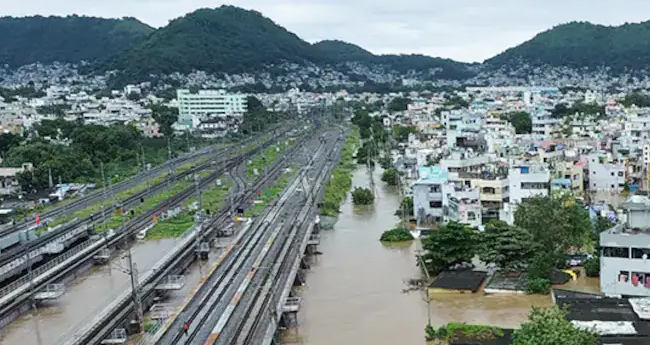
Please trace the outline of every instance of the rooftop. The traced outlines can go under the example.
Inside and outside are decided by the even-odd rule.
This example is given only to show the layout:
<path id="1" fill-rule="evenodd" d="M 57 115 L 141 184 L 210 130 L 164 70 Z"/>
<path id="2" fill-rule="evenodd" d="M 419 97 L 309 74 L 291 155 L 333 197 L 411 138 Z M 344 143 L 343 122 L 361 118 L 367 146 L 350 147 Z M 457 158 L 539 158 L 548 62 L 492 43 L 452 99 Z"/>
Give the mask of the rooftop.
<path id="1" fill-rule="evenodd" d="M 419 167 L 418 172 L 419 179 L 414 184 L 432 184 L 430 183 L 441 184 L 447 182 L 449 179 L 449 172 L 445 169 L 439 166 L 431 166 L 427 167 Z"/>

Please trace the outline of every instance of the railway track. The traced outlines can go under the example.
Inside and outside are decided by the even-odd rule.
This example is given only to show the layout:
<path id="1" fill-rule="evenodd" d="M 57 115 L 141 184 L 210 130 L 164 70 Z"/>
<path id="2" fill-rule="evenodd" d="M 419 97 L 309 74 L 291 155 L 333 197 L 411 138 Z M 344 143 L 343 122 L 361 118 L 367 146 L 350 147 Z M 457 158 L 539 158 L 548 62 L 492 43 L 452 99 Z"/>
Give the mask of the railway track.
<path id="1" fill-rule="evenodd" d="M 192 196 L 196 189 L 196 186 L 189 186 L 184 190 L 133 219 L 113 234 L 99 239 L 90 239 L 78 246 L 88 247 L 88 241 L 92 249 L 87 251 L 82 259 L 73 261 L 60 270 L 40 280 L 34 279 L 35 281 L 31 287 L 27 286 L 29 279 L 23 284 L 15 289 L 19 291 L 7 291 L 10 292 L 0 299 L 0 315 L 4 315 L 26 301 L 29 297 L 32 291 L 37 291 L 48 284 L 56 282 L 61 279 L 81 265 L 85 262 L 89 260 L 103 248 L 116 244 L 122 241 L 136 231 L 151 223 L 152 215 L 159 213 L 174 206 Z M 199 184 L 200 189 L 205 187 L 211 183 L 228 169 L 238 166 L 245 162 L 246 157 L 239 157 L 231 162 L 229 165 L 223 166 L 220 171 L 216 171 L 201 180 Z M 302 139 L 297 142 L 295 147 L 301 145 Z M 238 184 L 241 189 L 241 182 Z"/>
<path id="2" fill-rule="evenodd" d="M 74 337 L 68 344 L 98 344 L 118 325 L 127 322 L 128 316 L 134 312 L 133 300 L 126 294 L 123 299 L 116 301 L 115 305 L 109 306 L 105 314 L 96 320 L 86 329 L 76 330 Z M 181 264 L 188 264 L 188 259 L 194 260 L 194 241 L 187 241 L 173 256 L 158 264 L 154 275 L 144 278 L 141 284 L 142 290 L 141 294 L 143 300 L 149 299 L 154 292 L 154 288 L 159 281 L 174 272 L 181 270 Z M 255 191 L 261 188 L 280 173 L 284 160 L 276 163 L 266 176 L 261 178 L 252 188 L 247 188 L 241 169 L 241 164 L 231 167 L 230 171 L 238 191 L 237 196 L 232 197 L 232 202 L 238 205 L 254 197 Z M 215 236 L 216 231 L 229 217 L 230 209 L 226 208 L 217 214 L 214 218 L 203 226 L 207 229 L 201 233 L 207 242 Z M 303 139 L 295 143 L 292 148 L 301 147 L 308 135 L 305 135 Z M 242 193 L 243 189 L 247 192 Z"/>
<path id="3" fill-rule="evenodd" d="M 321 160 L 316 167 L 312 166 L 314 159 L 304 172 L 305 176 L 312 174 L 314 182 L 302 196 L 301 205 L 292 225 L 287 231 L 283 231 L 280 239 L 267 255 L 260 262 L 262 266 L 254 267 L 250 279 L 238 288 L 241 293 L 241 298 L 233 299 L 229 307 L 233 311 L 222 316 L 221 323 L 216 325 L 213 329 L 205 344 L 253 344 L 257 339 L 257 332 L 265 327 L 264 320 L 271 322 L 278 322 L 265 317 L 272 306 L 281 302 L 280 296 L 282 291 L 279 287 L 283 285 L 284 281 L 283 277 L 288 278 L 291 264 L 299 253 L 300 243 L 306 234 L 307 226 L 316 214 L 316 198 L 326 179 L 333 164 L 328 160 Z M 330 150 L 329 154 L 338 150 Z"/>
<path id="4" fill-rule="evenodd" d="M 102 188 L 95 190 L 84 196 L 70 201 L 66 201 L 62 204 L 44 212 L 38 215 L 43 220 L 49 219 L 51 220 L 63 214 L 77 211 L 94 204 L 101 202 L 106 194 L 116 194 L 125 191 L 138 185 L 144 181 L 160 175 L 170 170 L 172 166 L 178 166 L 195 161 L 207 156 L 207 157 L 223 153 L 228 153 L 234 151 L 234 147 L 219 150 L 214 147 L 209 147 L 193 153 L 187 153 L 168 161 L 161 165 L 156 166 L 146 172 L 141 172 L 130 178 L 119 182 L 110 187 Z M 29 217 L 12 225 L 8 224 L 0 229 L 0 238 L 19 231 L 25 230 L 34 226 L 34 217 Z"/>
<path id="5" fill-rule="evenodd" d="M 266 210 L 263 217 L 256 221 L 251 228 L 239 234 L 222 257 L 220 264 L 180 313 L 168 327 L 157 342 L 159 344 L 197 344 L 209 339 L 216 341 L 230 330 L 231 317 L 237 318 L 241 310 L 238 305 L 252 279 L 261 268 L 271 268 L 279 255 L 288 252 L 289 248 L 286 244 L 280 253 L 279 244 L 292 243 L 297 231 L 302 225 L 295 226 L 294 221 L 306 216 L 304 195 L 312 195 L 304 185 L 305 169 L 301 169 L 298 176 L 286 190 L 276 204 Z M 329 147 L 321 144 L 311 161 L 304 165 L 311 167 L 314 162 L 322 159 Z M 184 322 L 189 322 L 190 328 L 186 338 L 181 327 Z M 323 170 L 327 162 L 315 169 L 325 176 L 328 169 Z M 301 187 L 302 191 L 296 193 Z"/>
<path id="6" fill-rule="evenodd" d="M 0 253 L 0 281 L 16 275 L 28 268 L 17 269 L 21 264 L 24 266 L 28 260 L 20 259 L 27 251 L 33 251 L 38 248 L 59 237 L 83 226 L 89 227 L 100 222 L 102 218 L 106 215 L 110 218 L 116 209 L 118 205 L 112 205 L 102 210 L 94 213 L 82 219 L 76 219 L 69 223 L 62 225 L 55 229 L 33 240 Z M 163 190 L 170 184 L 178 181 L 199 171 L 209 169 L 213 167 L 213 163 L 217 163 L 219 166 L 233 164 L 238 158 L 229 158 L 218 161 L 208 161 L 182 172 L 175 174 L 168 179 L 159 182 L 149 188 L 131 196 L 120 202 L 122 208 L 127 208 L 132 205 L 138 203 L 140 199 L 156 194 Z M 246 153 L 246 156 L 256 153 L 266 148 L 281 137 L 281 135 L 270 139 L 254 150 Z M 31 263 L 33 264 L 39 262 L 40 256 L 32 254 Z"/>

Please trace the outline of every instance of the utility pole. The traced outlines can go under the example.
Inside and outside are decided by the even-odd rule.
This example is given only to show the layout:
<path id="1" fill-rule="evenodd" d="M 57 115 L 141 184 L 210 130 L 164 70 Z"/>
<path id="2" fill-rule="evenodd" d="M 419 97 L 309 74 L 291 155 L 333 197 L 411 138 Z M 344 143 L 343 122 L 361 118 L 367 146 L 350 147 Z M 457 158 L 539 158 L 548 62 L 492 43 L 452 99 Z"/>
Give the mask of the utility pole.
<path id="1" fill-rule="evenodd" d="M 103 200 L 101 204 L 102 218 L 102 220 L 104 228 L 104 234 L 106 233 L 107 229 L 106 217 L 105 212 L 106 193 L 106 183 L 103 166 L 103 162 L 100 162 L 100 166 L 101 174 L 103 189 Z"/>
<path id="2" fill-rule="evenodd" d="M 169 137 L 167 137 L 168 155 L 169 159 L 171 163 L 171 169 L 172 175 L 175 171 L 175 166 L 174 161 L 172 156 L 171 143 L 171 138 Z"/>
<path id="3" fill-rule="evenodd" d="M 140 293 L 138 285 L 138 273 L 136 265 L 132 259 L 131 251 L 130 247 L 127 251 L 127 256 L 132 292 L 132 296 L 135 308 L 136 314 L 136 320 L 135 320 L 138 324 L 138 330 L 140 334 L 143 330 L 142 324 L 143 320 L 143 313 Z"/>
<path id="4" fill-rule="evenodd" d="M 146 173 L 148 169 L 147 168 L 145 155 L 144 148 L 141 143 L 141 152 L 143 168 L 143 175 L 146 175 Z M 149 179 L 146 177 L 148 176 L 144 176 L 147 188 L 147 195 L 151 194 L 150 193 L 150 188 Z"/>

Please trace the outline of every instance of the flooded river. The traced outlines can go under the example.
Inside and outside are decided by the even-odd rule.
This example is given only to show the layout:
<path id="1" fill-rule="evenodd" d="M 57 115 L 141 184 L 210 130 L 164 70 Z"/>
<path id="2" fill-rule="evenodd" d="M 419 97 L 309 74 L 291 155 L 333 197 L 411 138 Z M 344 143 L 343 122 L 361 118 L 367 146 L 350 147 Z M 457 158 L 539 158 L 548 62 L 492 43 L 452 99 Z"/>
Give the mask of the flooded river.
<path id="1" fill-rule="evenodd" d="M 110 302 L 130 287 L 129 275 L 125 273 L 127 266 L 124 253 L 115 256 L 110 265 L 93 267 L 69 285 L 65 294 L 57 300 L 40 306 L 36 317 L 29 312 L 1 331 L 0 343 L 4 345 L 52 345 L 64 340 L 81 325 L 94 317 Z M 141 275 L 153 267 L 155 263 L 174 247 L 178 239 L 164 239 L 166 240 L 139 242 L 132 247 L 132 255 Z"/>
<path id="2" fill-rule="evenodd" d="M 405 280 L 419 277 L 420 273 L 416 265 L 415 254 L 420 245 L 416 241 L 406 248 L 389 248 L 377 241 L 383 231 L 394 226 L 399 220 L 393 215 L 399 205 L 399 195 L 380 181 L 380 171 L 375 171 L 377 200 L 371 209 L 354 207 L 348 199 L 341 208 L 342 213 L 333 230 L 323 231 L 319 250 L 324 254 L 315 259 L 307 276 L 307 282 L 300 292 L 302 300 L 298 329 L 285 332 L 284 342 L 314 345 L 355 344 L 393 345 L 398 344 L 424 344 L 424 330 L 428 316 L 426 298 L 421 292 L 402 293 L 407 287 Z M 531 306 L 552 306 L 551 296 L 527 296 L 497 295 L 487 296 L 480 294 L 450 294 L 433 296 L 430 306 L 431 324 L 442 325 L 452 321 L 496 325 L 504 327 L 518 327 L 526 318 Z M 353 186 L 367 186 L 369 182 L 368 173 L 358 169 L 353 176 Z M 571 283 L 583 291 L 597 291 L 598 279 Z"/>

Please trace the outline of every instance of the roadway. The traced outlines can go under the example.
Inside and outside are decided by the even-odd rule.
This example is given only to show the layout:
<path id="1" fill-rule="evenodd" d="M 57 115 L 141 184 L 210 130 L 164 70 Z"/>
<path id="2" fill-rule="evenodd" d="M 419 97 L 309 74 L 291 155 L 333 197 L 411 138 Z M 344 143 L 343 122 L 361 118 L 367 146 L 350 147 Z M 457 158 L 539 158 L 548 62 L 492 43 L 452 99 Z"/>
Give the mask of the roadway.
<path id="1" fill-rule="evenodd" d="M 219 344 L 246 338 L 250 334 L 261 329 L 259 322 L 247 323 L 247 320 L 257 320 L 257 302 L 260 296 L 267 296 L 270 286 L 280 282 L 282 277 L 288 277 L 293 257 L 297 256 L 300 242 L 316 213 L 315 198 L 329 173 L 332 163 L 329 159 L 338 152 L 337 147 L 338 132 L 330 132 L 325 137 L 325 143 L 319 146 L 311 159 L 300 162 L 302 167 L 295 178 L 275 204 L 267 208 L 264 215 L 256 219 L 250 230 L 240 233 L 230 246 L 223 260 L 176 316 L 168 322 L 157 337 L 153 337 L 157 344 Z M 190 326 L 186 337 L 182 330 L 182 325 L 188 321 Z"/>

